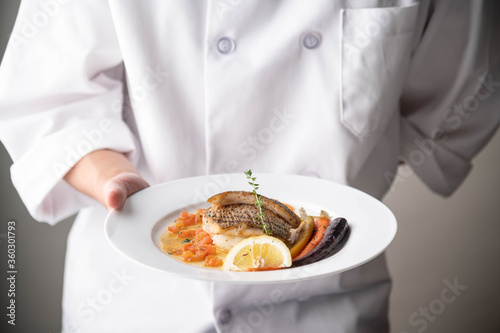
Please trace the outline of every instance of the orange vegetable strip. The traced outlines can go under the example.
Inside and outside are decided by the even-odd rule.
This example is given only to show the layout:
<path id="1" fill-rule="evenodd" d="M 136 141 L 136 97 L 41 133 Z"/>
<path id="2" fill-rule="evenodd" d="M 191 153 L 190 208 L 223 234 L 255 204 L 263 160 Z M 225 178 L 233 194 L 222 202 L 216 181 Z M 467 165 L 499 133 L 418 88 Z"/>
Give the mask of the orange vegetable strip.
<path id="1" fill-rule="evenodd" d="M 305 247 L 294 259 L 298 259 L 306 255 L 310 252 L 319 244 L 323 237 L 330 221 L 328 218 L 319 218 L 315 220 L 315 230 L 313 235 L 311 239 Z"/>
<path id="2" fill-rule="evenodd" d="M 282 267 L 256 267 L 252 268 L 249 268 L 248 271 L 251 272 L 262 271 L 275 270 L 282 269 Z"/>

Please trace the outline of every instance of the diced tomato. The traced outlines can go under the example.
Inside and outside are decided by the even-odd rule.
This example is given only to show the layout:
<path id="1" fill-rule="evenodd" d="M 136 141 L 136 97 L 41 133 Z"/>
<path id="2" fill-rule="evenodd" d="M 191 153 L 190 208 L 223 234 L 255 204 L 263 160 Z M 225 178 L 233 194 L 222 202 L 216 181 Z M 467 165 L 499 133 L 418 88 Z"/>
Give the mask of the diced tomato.
<path id="1" fill-rule="evenodd" d="M 176 255 L 182 254 L 182 250 L 178 248 L 170 246 L 162 246 L 162 250 L 165 252 L 169 254 Z"/>
<path id="2" fill-rule="evenodd" d="M 183 219 L 176 219 L 174 224 L 173 225 L 168 227 L 168 230 L 173 233 L 176 233 L 181 229 L 185 227 L 185 223 Z"/>
<path id="3" fill-rule="evenodd" d="M 202 222 L 203 217 L 204 209 L 198 209 L 198 210 L 195 214 L 195 223 L 197 224 L 201 224 Z"/>
<path id="4" fill-rule="evenodd" d="M 197 251 L 193 257 L 193 260 L 191 261 L 203 261 L 206 257 L 208 253 L 208 251 L 200 248 L 199 251 Z"/>
<path id="5" fill-rule="evenodd" d="M 216 246 L 214 245 L 203 245 L 199 246 L 201 249 L 205 249 L 207 250 L 207 254 L 210 255 L 216 255 Z"/>
<path id="6" fill-rule="evenodd" d="M 196 231 L 196 235 L 202 235 L 203 237 L 208 236 L 210 235 L 202 228 L 197 228 Z"/>
<path id="7" fill-rule="evenodd" d="M 193 252 L 194 251 L 184 251 L 182 255 L 182 259 L 186 261 L 191 262 L 201 261 L 205 259 L 207 255 L 207 251 L 206 249 L 204 250 L 200 248 L 198 248 L 197 251 Z"/>
<path id="8" fill-rule="evenodd" d="M 208 255 L 205 259 L 205 266 L 212 267 L 218 267 L 222 265 L 223 264 L 223 260 L 214 256 L 215 255 Z"/>
<path id="9" fill-rule="evenodd" d="M 187 226 L 191 226 L 195 224 L 194 215 L 192 218 L 184 220 L 185 225 Z"/>
<path id="10" fill-rule="evenodd" d="M 194 254 L 194 252 L 190 251 L 184 251 L 181 256 L 183 260 L 188 261 L 192 261 L 190 260 L 193 256 Z"/>
<path id="11" fill-rule="evenodd" d="M 197 238 L 196 243 L 202 245 L 206 245 L 213 244 L 213 240 L 208 236 L 209 237 L 205 237 L 202 239 L 198 239 Z"/>
<path id="12" fill-rule="evenodd" d="M 180 228 L 176 225 L 175 224 L 173 225 L 168 227 L 168 229 L 171 233 L 175 233 L 179 232 Z"/>
<path id="13" fill-rule="evenodd" d="M 199 215 L 187 213 L 187 211 L 183 211 L 175 221 L 173 225 L 168 227 L 168 230 L 173 233 L 177 233 L 182 229 L 188 226 L 192 226 L 196 223 L 195 218 Z M 201 219 L 200 222 L 201 224 Z"/>
<path id="14" fill-rule="evenodd" d="M 190 226 L 195 224 L 195 215 L 193 214 L 187 213 L 187 211 L 183 211 L 180 215 L 178 219 L 183 221 L 185 226 Z"/>
<path id="15" fill-rule="evenodd" d="M 168 227 L 168 230 L 172 233 L 176 233 L 178 239 L 187 239 L 188 243 L 183 244 L 178 248 L 170 248 L 165 250 L 167 253 L 181 255 L 182 260 L 189 262 L 203 261 L 208 256 L 215 256 L 217 251 L 210 234 L 204 231 L 202 227 L 195 229 L 184 229 L 188 226 L 202 223 L 204 209 L 199 209 L 195 214 L 191 214 L 186 211 L 181 212 L 181 213 L 173 225 Z M 222 265 L 222 260 L 215 257 L 208 261 L 207 266 L 216 267 Z"/>
<path id="16" fill-rule="evenodd" d="M 170 255 L 180 255 L 184 252 L 181 249 L 173 247 L 164 247 L 163 250 Z"/>
<path id="17" fill-rule="evenodd" d="M 188 243 L 181 246 L 182 251 L 193 251 L 195 245 L 191 243 Z"/>
<path id="18" fill-rule="evenodd" d="M 208 233 L 201 228 L 197 228 L 199 229 L 196 229 L 196 235 L 194 239 L 194 242 L 201 245 L 213 244 L 213 241 Z"/>
<path id="19" fill-rule="evenodd" d="M 186 226 L 185 221 L 184 219 L 178 218 L 175 221 L 174 225 L 175 225 L 180 229 L 184 228 Z"/>
<path id="20" fill-rule="evenodd" d="M 215 245 L 202 245 L 190 243 L 184 244 L 181 248 L 182 254 L 182 258 L 186 261 L 192 262 L 196 261 L 200 261 L 204 260 L 207 255 L 216 255 L 216 249 Z"/>
<path id="21" fill-rule="evenodd" d="M 217 250 L 216 251 L 216 246 L 214 245 L 209 245 L 208 248 L 208 254 L 211 255 L 215 255 Z"/>
<path id="22" fill-rule="evenodd" d="M 194 229 L 190 229 L 188 230 L 180 230 L 178 233 L 177 238 L 188 238 L 190 239 L 196 236 L 196 230 Z"/>

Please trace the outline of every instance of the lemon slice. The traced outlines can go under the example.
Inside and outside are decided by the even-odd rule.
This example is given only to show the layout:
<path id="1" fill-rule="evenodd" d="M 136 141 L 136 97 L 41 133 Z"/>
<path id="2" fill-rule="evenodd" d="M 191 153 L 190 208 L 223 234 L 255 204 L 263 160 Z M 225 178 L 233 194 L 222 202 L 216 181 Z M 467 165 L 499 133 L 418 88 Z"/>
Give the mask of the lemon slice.
<path id="1" fill-rule="evenodd" d="M 274 237 L 265 235 L 246 238 L 235 245 L 228 253 L 224 261 L 223 271 L 248 271 L 265 270 L 290 267 L 292 263 L 291 255 L 287 246 L 280 240 Z"/>

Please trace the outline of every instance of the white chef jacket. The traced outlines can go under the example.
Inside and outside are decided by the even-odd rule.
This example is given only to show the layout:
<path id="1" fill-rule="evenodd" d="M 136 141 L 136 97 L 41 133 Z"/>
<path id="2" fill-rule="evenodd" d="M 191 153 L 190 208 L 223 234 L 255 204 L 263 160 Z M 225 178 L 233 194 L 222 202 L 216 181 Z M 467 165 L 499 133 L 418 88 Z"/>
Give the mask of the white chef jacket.
<path id="1" fill-rule="evenodd" d="M 124 260 L 105 241 L 102 229 L 106 211 L 91 199 L 71 188 L 61 177 L 83 156 L 99 148 L 125 152 L 148 182 L 155 184 L 190 176 L 242 171 L 250 168 L 255 172 L 293 173 L 319 177 L 354 186 L 380 198 L 394 180 L 398 161 L 405 161 L 432 190 L 447 196 L 459 185 L 471 168 L 470 160 L 491 137 L 499 124 L 499 22 L 491 17 L 499 8 L 493 1 L 290 0 L 286 1 L 213 0 L 203 1 L 63 0 L 23 1 L 0 71 L 0 138 L 13 158 L 12 181 L 33 217 L 52 224 L 80 210 L 68 239 L 63 302 L 63 332 L 309 332 L 387 332 L 387 306 L 390 282 L 383 255 L 358 268 L 342 274 L 298 283 L 271 285 L 232 285 L 177 279 Z"/>

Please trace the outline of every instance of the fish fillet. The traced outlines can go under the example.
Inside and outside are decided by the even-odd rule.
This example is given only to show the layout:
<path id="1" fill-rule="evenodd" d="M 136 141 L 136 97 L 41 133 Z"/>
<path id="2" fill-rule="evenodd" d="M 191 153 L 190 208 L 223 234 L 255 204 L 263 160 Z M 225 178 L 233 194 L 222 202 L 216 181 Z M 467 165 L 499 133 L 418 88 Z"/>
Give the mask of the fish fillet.
<path id="1" fill-rule="evenodd" d="M 203 217 L 203 229 L 213 235 L 221 235 L 247 237 L 260 235 L 264 234 L 262 230 L 262 222 L 258 220 L 259 208 L 252 204 L 231 204 L 222 206 L 213 206 L 205 210 Z M 289 239 L 291 226 L 281 218 L 271 211 L 266 211 L 263 220 L 269 227 L 273 236 L 285 240 Z"/>
<path id="2" fill-rule="evenodd" d="M 254 205 L 255 201 L 255 196 L 252 192 L 242 191 L 227 191 L 210 197 L 207 201 L 214 206 L 222 206 L 236 204 Z M 292 228 L 297 228 L 301 221 L 299 216 L 298 216 L 285 205 L 273 199 L 261 196 L 266 215 L 268 212 L 272 212 L 289 224 Z"/>

